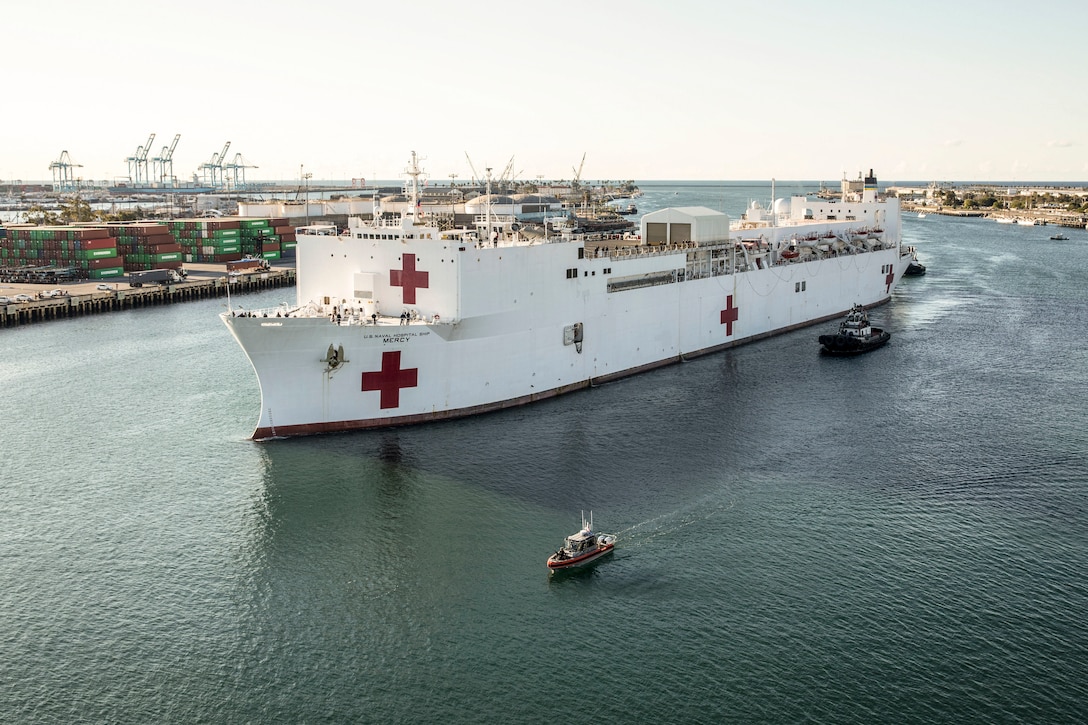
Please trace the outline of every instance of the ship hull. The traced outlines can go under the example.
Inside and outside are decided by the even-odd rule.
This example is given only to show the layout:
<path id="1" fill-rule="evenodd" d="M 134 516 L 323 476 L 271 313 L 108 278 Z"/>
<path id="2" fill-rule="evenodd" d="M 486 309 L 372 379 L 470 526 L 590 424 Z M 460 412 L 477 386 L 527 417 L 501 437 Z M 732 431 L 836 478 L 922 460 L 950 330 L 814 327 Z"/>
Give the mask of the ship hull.
<path id="1" fill-rule="evenodd" d="M 552 571 L 563 571 L 581 568 L 598 560 L 604 556 L 614 551 L 614 544 L 609 544 L 599 548 L 592 552 L 578 557 L 562 560 L 555 559 L 554 556 L 548 559 L 546 563 L 548 569 Z"/>
<path id="2" fill-rule="evenodd" d="M 254 439 L 406 425 L 479 414 L 527 404 L 838 317 L 855 303 L 870 306 L 885 302 L 908 265 L 896 248 L 690 279 L 683 272 L 689 260 L 684 250 L 648 258 L 576 257 L 577 245 L 557 244 L 535 249 L 449 250 L 457 298 L 430 302 L 449 311 L 437 323 L 400 325 L 338 324 L 333 317 L 251 317 L 225 313 L 222 318 L 253 364 L 261 388 L 262 408 Z M 673 269 L 672 281 L 620 291 L 608 291 L 608 279 L 648 277 Z M 346 360 L 332 369 L 323 355 L 328 347 L 343 347 Z M 432 259 L 436 251 L 418 243 L 404 245 L 396 263 L 410 250 Z M 552 282 L 565 269 L 577 269 L 570 285 Z M 580 342 L 572 341 L 574 325 L 579 325 Z M 476 296 L 490 300 L 487 306 L 473 303 Z M 533 264 L 517 257 L 536 254 Z M 515 270 L 532 270 L 519 278 Z M 444 288 L 435 278 L 431 287 Z"/>

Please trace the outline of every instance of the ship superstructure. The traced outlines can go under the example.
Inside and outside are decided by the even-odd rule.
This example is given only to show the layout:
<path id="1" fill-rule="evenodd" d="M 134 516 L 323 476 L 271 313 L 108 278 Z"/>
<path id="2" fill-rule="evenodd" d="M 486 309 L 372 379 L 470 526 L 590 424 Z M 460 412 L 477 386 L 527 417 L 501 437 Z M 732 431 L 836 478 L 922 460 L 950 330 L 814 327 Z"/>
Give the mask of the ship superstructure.
<path id="1" fill-rule="evenodd" d="M 261 387 L 262 407 L 254 438 L 411 424 L 474 414 L 529 403 L 841 315 L 855 304 L 870 306 L 887 300 L 910 260 L 901 248 L 898 200 L 878 198 L 871 172 L 864 191 L 835 200 L 777 199 L 767 211 L 754 203 L 738 222 L 702 206 L 664 209 L 642 217 L 639 235 L 576 236 L 558 223 L 543 235 L 528 236 L 515 220 L 485 212 L 471 228 L 441 229 L 419 216 L 417 204 L 393 218 L 376 211 L 372 220 L 351 219 L 346 230 L 322 223 L 298 229 L 296 305 L 221 315 L 252 363 Z M 409 199 L 417 197 L 421 173 L 415 153 L 407 172 Z"/>

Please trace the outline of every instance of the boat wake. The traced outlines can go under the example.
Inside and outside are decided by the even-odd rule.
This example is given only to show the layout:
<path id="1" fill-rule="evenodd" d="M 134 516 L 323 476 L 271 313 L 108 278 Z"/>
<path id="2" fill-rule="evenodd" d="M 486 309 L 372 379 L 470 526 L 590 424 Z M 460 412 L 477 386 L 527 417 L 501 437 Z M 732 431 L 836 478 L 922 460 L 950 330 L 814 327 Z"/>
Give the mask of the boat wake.
<path id="1" fill-rule="evenodd" d="M 626 551 L 652 545 L 659 539 L 674 539 L 677 533 L 692 526 L 705 522 L 736 507 L 736 502 L 733 498 L 723 502 L 711 502 L 711 496 L 706 496 L 672 512 L 662 514 L 638 523 L 616 532 L 617 539 L 623 543 L 618 552 Z"/>

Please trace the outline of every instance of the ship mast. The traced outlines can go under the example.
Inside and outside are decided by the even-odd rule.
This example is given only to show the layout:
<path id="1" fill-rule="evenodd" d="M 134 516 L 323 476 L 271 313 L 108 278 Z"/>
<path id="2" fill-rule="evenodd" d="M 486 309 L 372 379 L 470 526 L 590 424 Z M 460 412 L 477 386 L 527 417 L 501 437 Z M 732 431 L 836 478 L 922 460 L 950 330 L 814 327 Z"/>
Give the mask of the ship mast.
<path id="1" fill-rule="evenodd" d="M 770 203 L 771 219 L 771 224 L 772 228 L 777 226 L 777 210 L 775 202 L 775 180 L 772 176 L 771 183 L 771 199 Z"/>
<path id="2" fill-rule="evenodd" d="M 419 159 L 415 151 L 411 151 L 411 164 L 406 168 L 405 173 L 412 179 L 408 185 L 408 199 L 411 212 L 415 218 L 416 213 L 420 211 L 419 190 L 419 177 L 424 173 L 419 167 L 418 163 Z M 417 217 L 416 221 L 419 221 Z"/>
<path id="3" fill-rule="evenodd" d="M 491 218 L 492 200 L 491 173 L 492 169 L 489 167 L 485 169 L 487 173 L 486 184 L 486 193 L 487 197 L 486 214 L 486 241 L 490 243 L 492 236 L 492 227 Z"/>

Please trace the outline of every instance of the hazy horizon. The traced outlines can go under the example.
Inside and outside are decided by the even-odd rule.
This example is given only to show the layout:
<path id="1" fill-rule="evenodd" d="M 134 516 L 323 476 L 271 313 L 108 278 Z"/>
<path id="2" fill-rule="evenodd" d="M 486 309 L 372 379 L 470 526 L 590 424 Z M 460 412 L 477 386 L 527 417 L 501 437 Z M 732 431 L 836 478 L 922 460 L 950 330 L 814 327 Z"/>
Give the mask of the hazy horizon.
<path id="1" fill-rule="evenodd" d="M 5 140 L 0 147 L 0 179 L 52 179 L 50 165 L 67 150 L 77 179 L 113 180 L 131 175 L 129 160 L 145 145 L 148 159 L 160 156 L 180 133 L 173 159 L 173 175 L 185 182 L 227 147 L 222 159 L 247 167 L 246 179 L 400 178 L 413 150 L 436 180 L 509 172 L 516 179 L 587 179 L 838 179 L 873 167 L 880 179 L 961 180 L 1004 183 L 1071 182 L 1088 179 L 1087 95 L 1080 92 L 1087 7 L 1080 4 L 886 3 L 698 3 L 693 0 L 526 4 L 481 0 L 468 6 L 425 0 L 410 5 L 321 2 L 305 5 L 269 0 L 259 6 L 196 0 L 177 10 L 120 0 L 106 6 L 64 0 L 53 4 L 18 3 L 6 9 L 5 56 L 14 63 L 5 77 Z"/>

